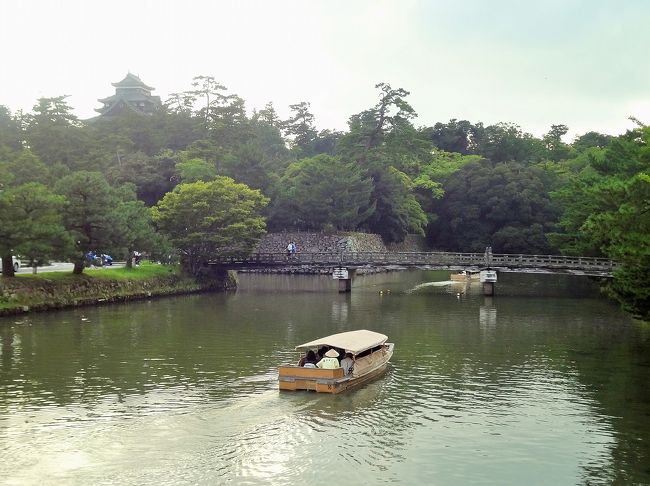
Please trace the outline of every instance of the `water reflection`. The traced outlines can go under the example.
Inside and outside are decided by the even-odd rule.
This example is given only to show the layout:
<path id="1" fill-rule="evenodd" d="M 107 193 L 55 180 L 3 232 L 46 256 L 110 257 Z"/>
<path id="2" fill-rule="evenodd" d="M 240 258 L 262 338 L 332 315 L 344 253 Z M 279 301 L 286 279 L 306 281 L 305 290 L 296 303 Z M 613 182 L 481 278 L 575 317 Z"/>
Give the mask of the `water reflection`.
<path id="1" fill-rule="evenodd" d="M 484 304 L 480 306 L 479 313 L 479 323 L 484 335 L 488 335 L 490 332 L 495 330 L 497 323 L 497 310 L 494 301 L 493 297 L 485 297 Z"/>
<path id="2" fill-rule="evenodd" d="M 332 301 L 331 312 L 331 317 L 333 321 L 342 324 L 346 324 L 348 320 L 349 306 L 351 299 L 349 298 L 349 294 L 345 293 L 343 294 L 339 294 L 339 299 Z"/>
<path id="3" fill-rule="evenodd" d="M 245 287 L 237 294 L 192 296 L 5 320 L 0 327 L 0 452 L 4 459 L 0 473 L 7 483 L 30 484 L 47 480 L 69 484 L 103 483 L 108 476 L 123 484 L 180 483 L 294 484 L 298 482 L 320 482 L 333 471 L 348 481 L 454 484 L 479 483 L 519 484 L 539 481 L 562 484 L 623 482 L 641 484 L 650 482 L 648 440 L 650 336 L 585 285 L 561 279 L 539 281 L 539 277 L 501 276 L 496 297 L 483 297 L 479 285 L 450 285 L 444 272 L 408 272 L 357 277 L 351 294 L 338 294 L 328 278 L 296 277 L 297 281 L 265 275 L 240 278 Z M 295 360 L 294 346 L 320 336 L 354 328 L 369 328 L 386 334 L 398 345 L 388 374 L 356 391 L 337 396 L 277 392 L 277 364 Z"/>

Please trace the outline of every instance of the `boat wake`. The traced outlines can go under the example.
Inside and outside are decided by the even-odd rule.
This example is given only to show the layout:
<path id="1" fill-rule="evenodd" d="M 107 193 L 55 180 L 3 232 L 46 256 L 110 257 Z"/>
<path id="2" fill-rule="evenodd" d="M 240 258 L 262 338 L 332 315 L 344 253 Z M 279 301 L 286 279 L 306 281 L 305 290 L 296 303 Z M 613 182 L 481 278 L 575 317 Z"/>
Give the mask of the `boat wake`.
<path id="1" fill-rule="evenodd" d="M 411 293 L 416 292 L 424 288 L 431 287 L 441 287 L 448 286 L 452 284 L 457 283 L 455 282 L 450 280 L 448 281 L 442 281 L 428 282 L 422 283 L 417 285 L 411 289 L 407 290 L 406 293 Z"/>

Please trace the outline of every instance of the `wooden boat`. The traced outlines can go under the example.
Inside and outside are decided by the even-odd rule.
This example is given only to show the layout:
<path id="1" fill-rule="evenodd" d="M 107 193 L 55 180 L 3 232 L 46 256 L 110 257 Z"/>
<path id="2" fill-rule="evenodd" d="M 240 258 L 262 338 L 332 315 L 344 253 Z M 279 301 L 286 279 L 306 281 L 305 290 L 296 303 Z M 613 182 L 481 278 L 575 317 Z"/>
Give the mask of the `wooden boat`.
<path id="1" fill-rule="evenodd" d="M 330 369 L 310 368 L 293 365 L 284 365 L 279 368 L 279 389 L 292 391 L 299 390 L 312 390 L 318 392 L 335 394 L 356 386 L 366 383 L 382 374 L 386 370 L 394 349 L 394 343 L 387 343 L 387 336 L 379 333 L 367 330 L 357 330 L 327 336 L 307 343 L 296 346 L 296 350 L 306 353 L 310 350 L 316 350 L 322 347 L 335 348 L 353 356 L 353 366 L 349 374 L 345 375 L 343 368 Z"/>
<path id="2" fill-rule="evenodd" d="M 475 280 L 479 280 L 480 276 L 481 275 L 477 272 L 460 271 L 462 272 L 455 273 L 450 275 L 450 280 L 458 282 L 466 282 Z"/>

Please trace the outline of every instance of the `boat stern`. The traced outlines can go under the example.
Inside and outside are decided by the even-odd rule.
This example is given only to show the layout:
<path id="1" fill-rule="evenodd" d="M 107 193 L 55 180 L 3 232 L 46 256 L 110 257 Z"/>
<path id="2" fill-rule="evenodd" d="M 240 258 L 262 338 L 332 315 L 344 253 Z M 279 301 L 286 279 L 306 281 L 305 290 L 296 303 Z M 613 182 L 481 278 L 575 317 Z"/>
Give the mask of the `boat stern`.
<path id="1" fill-rule="evenodd" d="M 343 368 L 331 369 L 307 368 L 297 366 L 287 365 L 279 367 L 278 373 L 279 389 L 289 391 L 306 390 L 310 390 L 322 393 L 337 393 L 340 389 L 341 380 L 344 376 Z"/>

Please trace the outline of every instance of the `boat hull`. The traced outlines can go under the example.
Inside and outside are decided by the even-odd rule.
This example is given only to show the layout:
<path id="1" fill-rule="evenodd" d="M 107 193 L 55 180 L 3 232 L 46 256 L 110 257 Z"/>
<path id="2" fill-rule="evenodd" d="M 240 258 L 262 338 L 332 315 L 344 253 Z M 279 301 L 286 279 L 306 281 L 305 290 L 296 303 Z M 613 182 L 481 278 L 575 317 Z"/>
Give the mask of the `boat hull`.
<path id="1" fill-rule="evenodd" d="M 461 274 L 451 274 L 450 276 L 450 280 L 452 281 L 459 282 L 463 282 L 478 281 L 479 279 L 479 274 L 469 274 L 465 275 Z"/>
<path id="2" fill-rule="evenodd" d="M 336 394 L 364 384 L 382 375 L 387 370 L 389 361 L 392 356 L 394 347 L 393 343 L 387 343 L 384 350 L 359 359 L 355 363 L 355 369 L 351 375 L 345 376 L 342 369 L 323 369 L 307 368 L 296 366 L 280 366 L 279 371 L 279 389 L 285 391 L 309 390 L 324 393 Z"/>

